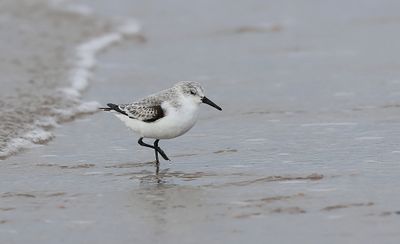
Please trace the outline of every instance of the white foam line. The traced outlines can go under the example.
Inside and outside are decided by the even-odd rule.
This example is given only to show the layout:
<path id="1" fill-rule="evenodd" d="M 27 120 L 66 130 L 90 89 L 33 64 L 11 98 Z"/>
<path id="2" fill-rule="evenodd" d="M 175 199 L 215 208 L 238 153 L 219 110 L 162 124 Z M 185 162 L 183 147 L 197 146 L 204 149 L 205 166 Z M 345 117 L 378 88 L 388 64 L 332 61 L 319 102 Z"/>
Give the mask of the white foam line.
<path id="1" fill-rule="evenodd" d="M 125 19 L 124 21 L 115 27 L 113 31 L 88 40 L 78 45 L 75 50 L 75 65 L 70 72 L 69 78 L 71 86 L 60 89 L 68 98 L 78 100 L 81 96 L 83 91 L 89 86 L 89 82 L 92 76 L 92 72 L 97 63 L 97 55 L 104 50 L 122 40 L 127 36 L 140 34 L 141 26 L 137 21 L 130 19 Z M 49 5 L 56 9 L 66 12 L 69 12 L 84 16 L 88 16 L 93 15 L 93 10 L 89 7 L 85 5 L 72 2 L 68 0 L 49 0 Z"/>
<path id="2" fill-rule="evenodd" d="M 97 64 L 97 56 L 107 48 L 123 40 L 125 37 L 139 34 L 141 30 L 141 26 L 137 21 L 130 19 L 126 19 L 121 23 L 112 29 L 114 30 L 88 40 L 78 45 L 75 49 L 75 64 L 69 73 L 70 86 L 59 89 L 68 99 L 79 102 L 83 92 L 88 88 L 91 78 L 93 75 L 93 71 Z M 60 116 L 62 120 L 69 120 L 78 114 L 87 113 L 92 113 L 97 111 L 100 103 L 91 101 L 93 102 L 86 102 L 77 107 L 66 110 L 55 110 L 54 112 Z M 71 12 L 82 15 L 91 15 L 93 11 L 87 6 L 69 2 L 65 0 L 51 0 L 52 5 L 59 9 L 61 8 L 65 11 Z"/>
<path id="3" fill-rule="evenodd" d="M 69 77 L 71 85 L 70 87 L 63 88 L 62 90 L 67 96 L 71 96 L 76 99 L 80 97 L 83 91 L 88 87 L 92 74 L 93 70 L 97 64 L 97 55 L 104 50 L 109 47 L 123 40 L 125 36 L 134 35 L 139 34 L 141 29 L 140 25 L 136 21 L 130 20 L 129 21 L 125 21 L 125 23 L 117 27 L 113 32 L 107 33 L 89 40 L 78 45 L 75 51 L 76 60 L 75 63 L 75 67 L 71 71 Z"/>
<path id="4" fill-rule="evenodd" d="M 126 20 L 124 23 L 116 27 L 114 31 L 95 37 L 78 45 L 75 50 L 75 58 L 76 56 L 75 67 L 70 72 L 69 78 L 71 86 L 62 88 L 60 90 L 63 94 L 69 98 L 69 99 L 79 101 L 83 93 L 89 85 L 90 80 L 93 74 L 93 70 L 97 64 L 97 56 L 107 48 L 123 40 L 127 36 L 139 34 L 141 29 L 140 25 L 135 20 Z M 92 113 L 97 111 L 100 104 L 92 101 L 84 103 L 77 107 L 66 110 L 55 110 L 56 113 L 61 116 L 61 120 L 68 120 L 73 118 L 77 114 L 88 113 Z"/>

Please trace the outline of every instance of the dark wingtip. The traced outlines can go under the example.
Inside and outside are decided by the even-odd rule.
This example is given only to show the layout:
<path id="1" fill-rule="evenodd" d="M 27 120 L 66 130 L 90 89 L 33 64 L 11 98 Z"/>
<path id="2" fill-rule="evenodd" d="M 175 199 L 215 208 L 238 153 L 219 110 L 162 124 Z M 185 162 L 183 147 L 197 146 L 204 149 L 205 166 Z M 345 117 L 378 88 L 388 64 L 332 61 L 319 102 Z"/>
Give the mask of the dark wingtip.
<path id="1" fill-rule="evenodd" d="M 107 107 L 98 108 L 104 111 L 107 111 L 116 110 L 117 107 L 118 109 L 118 105 L 112 103 L 108 103 L 107 106 L 109 107 L 105 108 Z"/>
<path id="2" fill-rule="evenodd" d="M 121 110 L 117 104 L 109 103 L 106 105 L 110 108 L 105 108 L 104 111 L 108 111 L 113 110 L 125 115 L 128 116 L 128 115 L 125 111 Z"/>
<path id="3" fill-rule="evenodd" d="M 107 106 L 113 109 L 116 107 L 119 107 L 115 104 L 111 103 L 107 103 Z"/>

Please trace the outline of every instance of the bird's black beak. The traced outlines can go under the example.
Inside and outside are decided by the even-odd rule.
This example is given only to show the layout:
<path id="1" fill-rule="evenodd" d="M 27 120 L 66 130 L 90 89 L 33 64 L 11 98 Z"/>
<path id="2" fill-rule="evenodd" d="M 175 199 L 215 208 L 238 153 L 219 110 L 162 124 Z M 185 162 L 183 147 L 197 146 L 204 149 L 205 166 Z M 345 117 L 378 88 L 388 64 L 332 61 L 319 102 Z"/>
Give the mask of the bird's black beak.
<path id="1" fill-rule="evenodd" d="M 223 109 L 217 105 L 206 97 L 205 96 L 202 98 L 202 102 L 211 106 L 221 111 Z"/>

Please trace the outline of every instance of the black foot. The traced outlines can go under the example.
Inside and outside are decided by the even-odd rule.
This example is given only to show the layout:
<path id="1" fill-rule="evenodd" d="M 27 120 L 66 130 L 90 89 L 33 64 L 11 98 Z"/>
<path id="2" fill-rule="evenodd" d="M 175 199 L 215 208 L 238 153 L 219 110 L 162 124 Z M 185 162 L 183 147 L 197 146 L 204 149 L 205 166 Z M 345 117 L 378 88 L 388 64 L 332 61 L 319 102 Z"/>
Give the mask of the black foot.
<path id="1" fill-rule="evenodd" d="M 158 139 L 154 142 L 154 146 L 149 144 L 147 144 L 143 142 L 143 138 L 141 138 L 138 140 L 138 144 L 142 146 L 151 148 L 155 150 L 156 154 L 156 162 L 158 162 L 159 164 L 158 157 L 158 153 L 166 160 L 170 160 L 163 150 L 158 146 L 159 139 Z"/>

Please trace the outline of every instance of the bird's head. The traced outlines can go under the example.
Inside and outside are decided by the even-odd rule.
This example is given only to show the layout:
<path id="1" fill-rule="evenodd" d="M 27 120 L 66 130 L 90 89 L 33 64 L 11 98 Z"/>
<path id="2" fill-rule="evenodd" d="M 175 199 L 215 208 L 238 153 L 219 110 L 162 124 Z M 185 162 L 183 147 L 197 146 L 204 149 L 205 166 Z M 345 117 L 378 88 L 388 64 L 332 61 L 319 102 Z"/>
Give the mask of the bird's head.
<path id="1" fill-rule="evenodd" d="M 181 81 L 175 85 L 176 88 L 180 90 L 185 97 L 190 99 L 194 101 L 195 103 L 199 104 L 204 103 L 209 105 L 221 111 L 223 109 L 217 105 L 206 97 L 204 93 L 204 90 L 200 84 L 200 83 L 193 81 Z"/>

